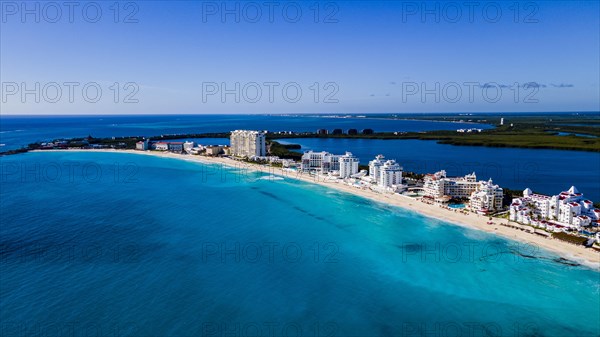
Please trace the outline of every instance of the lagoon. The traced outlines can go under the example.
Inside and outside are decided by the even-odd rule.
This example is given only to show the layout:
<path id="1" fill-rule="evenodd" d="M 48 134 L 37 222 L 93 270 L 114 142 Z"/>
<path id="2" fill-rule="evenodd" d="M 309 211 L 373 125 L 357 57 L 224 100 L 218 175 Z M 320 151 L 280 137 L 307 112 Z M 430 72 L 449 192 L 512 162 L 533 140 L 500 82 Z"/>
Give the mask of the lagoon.
<path id="1" fill-rule="evenodd" d="M 367 165 L 377 154 L 382 154 L 388 158 L 395 159 L 408 171 L 423 173 L 432 173 L 442 169 L 446 170 L 449 175 L 463 175 L 475 171 L 479 179 L 492 179 L 503 187 L 514 189 L 524 189 L 528 187 L 539 193 L 556 194 L 574 185 L 589 198 L 595 201 L 600 201 L 600 153 L 594 152 L 517 148 L 503 148 L 448 145 L 426 140 L 387 140 L 367 139 L 300 138 L 296 139 L 281 139 L 280 143 L 302 144 L 302 150 L 328 151 L 334 153 L 342 153 L 347 150 L 359 157 L 361 164 Z"/>

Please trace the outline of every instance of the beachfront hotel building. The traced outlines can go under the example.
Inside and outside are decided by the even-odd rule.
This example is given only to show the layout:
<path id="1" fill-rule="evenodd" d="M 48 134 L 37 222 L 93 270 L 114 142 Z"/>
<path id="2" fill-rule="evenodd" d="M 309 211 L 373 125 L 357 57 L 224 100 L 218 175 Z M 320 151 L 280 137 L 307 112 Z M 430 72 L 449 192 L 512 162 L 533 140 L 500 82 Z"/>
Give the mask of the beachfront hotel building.
<path id="1" fill-rule="evenodd" d="M 143 141 L 138 141 L 136 144 L 136 150 L 145 151 L 149 149 L 149 140 L 147 139 Z"/>
<path id="2" fill-rule="evenodd" d="M 378 177 L 377 186 L 387 189 L 398 190 L 402 184 L 402 178 L 403 168 L 394 160 L 387 160 L 383 165 L 379 167 L 378 172 Z"/>
<path id="3" fill-rule="evenodd" d="M 185 141 L 183 144 L 183 150 L 187 153 L 191 153 L 192 150 L 195 146 L 196 145 L 195 142 L 191 141 Z"/>
<path id="4" fill-rule="evenodd" d="M 369 162 L 369 181 L 377 186 L 377 188 L 381 190 L 396 191 L 401 190 L 403 187 L 402 183 L 403 167 L 398 164 L 395 160 L 385 160 L 384 155 L 377 155 L 374 160 Z"/>
<path id="5" fill-rule="evenodd" d="M 156 150 L 157 151 L 168 151 L 169 149 L 169 144 L 166 142 L 157 142 L 152 144 L 152 149 Z"/>
<path id="6" fill-rule="evenodd" d="M 204 147 L 204 155 L 209 156 L 216 156 L 222 153 L 224 148 L 222 145 L 208 145 Z"/>
<path id="7" fill-rule="evenodd" d="M 580 229 L 593 223 L 597 225 L 600 221 L 600 209 L 595 208 L 592 201 L 584 198 L 583 194 L 578 191 L 576 187 L 572 186 L 569 190 L 561 192 L 560 194 L 551 196 L 535 194 L 528 188 L 523 191 L 523 197 L 513 199 L 509 211 L 509 219 L 520 223 L 537 226 L 558 231 L 565 228 L 569 229 Z"/>
<path id="8" fill-rule="evenodd" d="M 302 156 L 301 161 L 301 170 L 306 172 L 310 171 L 314 171 L 322 173 L 327 173 L 333 171 L 338 171 L 340 168 L 340 161 L 341 155 L 336 155 L 325 151 L 319 152 L 310 151 L 306 151 Z"/>
<path id="9" fill-rule="evenodd" d="M 503 189 L 496 184 L 494 184 L 491 178 L 487 181 L 480 181 L 475 192 L 470 195 L 469 206 L 471 210 L 481 214 L 486 214 L 496 212 L 502 209 L 503 199 Z"/>
<path id="10" fill-rule="evenodd" d="M 266 156 L 266 133 L 261 131 L 243 130 L 236 130 L 231 132 L 230 140 L 231 154 L 238 157 L 259 157 Z"/>
<path id="11" fill-rule="evenodd" d="M 384 164 L 384 156 L 382 155 L 377 155 L 374 160 L 370 161 L 369 164 L 369 175 L 371 178 L 372 182 L 377 183 L 380 179 L 381 168 Z"/>
<path id="12" fill-rule="evenodd" d="M 182 153 L 183 151 L 183 147 L 184 143 L 182 142 L 168 142 L 168 150 L 171 152 L 178 153 Z"/>
<path id="13" fill-rule="evenodd" d="M 339 174 L 340 178 L 345 179 L 351 177 L 359 172 L 359 159 L 350 152 L 346 152 L 345 155 L 339 157 Z"/>
<path id="14" fill-rule="evenodd" d="M 150 146 L 151 150 L 162 151 L 168 151 L 176 153 L 182 153 L 184 144 L 183 142 L 170 142 L 160 141 L 158 142 L 153 142 Z"/>
<path id="15" fill-rule="evenodd" d="M 477 190 L 478 184 L 475 173 L 465 175 L 464 177 L 447 177 L 445 169 L 433 174 L 426 175 L 424 179 L 424 187 L 423 185 L 424 196 L 431 198 L 437 201 L 446 201 L 452 198 L 470 198 L 473 193 Z"/>

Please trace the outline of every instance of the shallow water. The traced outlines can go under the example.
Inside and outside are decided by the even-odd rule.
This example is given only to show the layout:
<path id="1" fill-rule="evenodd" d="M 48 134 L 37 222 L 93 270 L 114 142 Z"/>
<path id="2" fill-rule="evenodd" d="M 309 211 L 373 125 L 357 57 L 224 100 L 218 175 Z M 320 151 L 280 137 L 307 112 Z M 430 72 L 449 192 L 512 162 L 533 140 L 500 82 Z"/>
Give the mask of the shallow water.
<path id="1" fill-rule="evenodd" d="M 29 153 L 0 159 L 2 170 L 0 245 L 0 319 L 5 336 L 53 335 L 102 336 L 248 336 L 257 335 L 298 336 L 421 336 L 422 332 L 469 336 L 495 335 L 510 336 L 597 336 L 600 332 L 600 273 L 583 267 L 566 264 L 550 253 L 400 209 L 300 181 L 271 179 L 259 173 L 247 173 L 192 162 L 119 153 Z"/>

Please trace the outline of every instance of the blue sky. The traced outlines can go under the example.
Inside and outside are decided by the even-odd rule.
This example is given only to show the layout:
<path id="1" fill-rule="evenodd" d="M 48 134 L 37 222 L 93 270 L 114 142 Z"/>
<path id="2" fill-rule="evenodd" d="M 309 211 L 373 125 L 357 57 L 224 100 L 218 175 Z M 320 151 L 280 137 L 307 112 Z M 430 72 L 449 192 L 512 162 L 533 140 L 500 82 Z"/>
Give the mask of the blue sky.
<path id="1" fill-rule="evenodd" d="M 273 1 L 273 12 L 262 2 L 230 1 L 226 2 L 152 1 L 121 2 L 116 20 L 113 1 L 105 2 L 78 2 L 71 17 L 67 7 L 59 8 L 62 15 L 57 19 L 57 9 L 44 2 L 27 2 L 29 13 L 23 16 L 22 2 L 2 2 L 0 42 L 0 70 L 2 85 L 1 114 L 286 113 L 358 113 L 552 111 L 598 111 L 600 102 L 600 9 L 598 1 L 479 2 L 472 10 L 462 1 L 302 2 Z M 39 82 L 40 103 L 32 93 L 22 97 L 23 83 L 30 91 Z M 72 100 L 68 98 L 69 88 L 64 82 L 75 82 Z M 82 87 L 90 83 L 93 91 L 84 96 Z M 98 87 L 103 92 L 99 98 L 93 94 Z M 124 23 L 128 14 L 134 22 Z M 96 16 L 96 5 L 103 11 Z M 63 95 L 57 96 L 57 85 Z M 262 16 L 255 20 L 258 9 Z"/>

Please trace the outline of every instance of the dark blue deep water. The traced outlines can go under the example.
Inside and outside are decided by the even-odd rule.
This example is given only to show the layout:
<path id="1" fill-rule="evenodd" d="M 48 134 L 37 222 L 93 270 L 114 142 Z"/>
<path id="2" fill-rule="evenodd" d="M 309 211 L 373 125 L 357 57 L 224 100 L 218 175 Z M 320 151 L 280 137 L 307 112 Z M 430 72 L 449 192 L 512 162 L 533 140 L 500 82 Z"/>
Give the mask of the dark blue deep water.
<path id="1" fill-rule="evenodd" d="M 359 130 L 370 128 L 379 131 L 409 131 L 450 130 L 475 127 L 485 129 L 493 126 L 482 124 L 424 121 L 414 120 L 389 120 L 366 118 L 334 118 L 311 116 L 249 115 L 150 115 L 136 116 L 128 115 L 124 116 L 35 116 L 31 117 L 15 116 L 4 116 L 0 118 L 0 144 L 4 144 L 0 151 L 16 148 L 38 141 L 50 141 L 57 138 L 85 137 L 89 135 L 96 137 L 129 136 L 158 136 L 164 134 L 186 134 L 216 132 L 227 132 L 237 129 L 245 129 L 279 131 L 315 131 L 322 128 L 330 130 L 337 128 L 345 130 L 353 127 Z"/>
<path id="2" fill-rule="evenodd" d="M 179 160 L 120 153 L 69 153 L 31 153 L 1 158 L 2 180 L 0 195 L 0 323 L 2 336 L 598 336 L 600 332 L 600 273 L 582 266 L 566 264 L 550 253 L 406 211 L 288 178 L 282 180 Z"/>
<path id="3" fill-rule="evenodd" d="M 359 156 L 364 165 L 374 156 L 381 153 L 402 163 L 406 170 L 427 174 L 444 168 L 450 175 L 463 175 L 474 171 L 483 179 L 492 178 L 504 187 L 515 189 L 530 188 L 538 193 L 555 194 L 574 185 L 588 197 L 596 201 L 600 200 L 600 153 L 590 152 L 455 146 L 438 144 L 434 141 L 404 140 L 319 139 L 302 139 L 287 141 L 304 145 L 303 149 L 324 150 L 336 153 L 350 151 Z M 215 132 L 226 132 L 236 129 L 252 129 L 278 131 L 314 131 L 320 128 L 331 130 L 338 128 L 345 130 L 352 128 L 360 129 L 371 128 L 377 131 L 418 131 L 466 128 L 489 128 L 493 126 L 481 124 L 421 121 L 417 120 L 387 120 L 372 118 L 337 118 L 321 116 L 215 115 L 181 115 L 145 116 L 94 116 L 0 117 L 0 151 L 14 149 L 35 141 L 47 141 L 63 137 L 83 137 L 90 135 L 97 137 L 124 136 L 132 135 L 155 136 L 163 134 L 181 134 Z M 198 142 L 213 144 L 229 144 L 228 139 L 205 139 Z M 407 117 L 419 118 L 420 114 L 408 114 Z M 470 116 L 463 116 L 467 122 Z"/>

